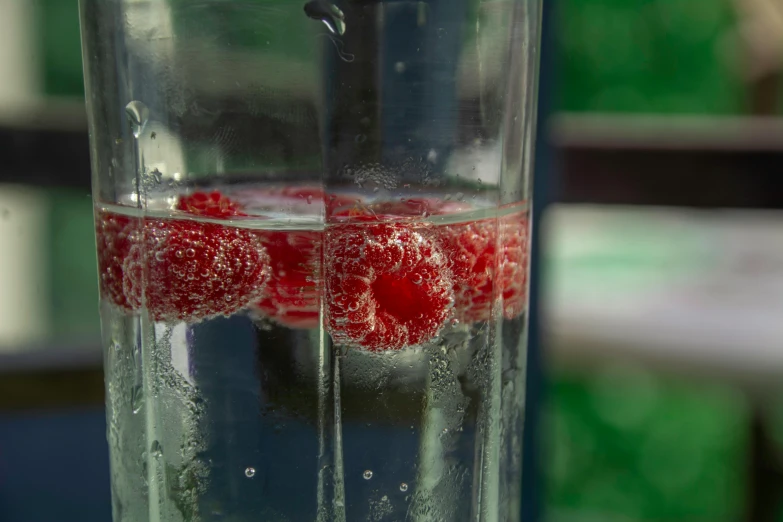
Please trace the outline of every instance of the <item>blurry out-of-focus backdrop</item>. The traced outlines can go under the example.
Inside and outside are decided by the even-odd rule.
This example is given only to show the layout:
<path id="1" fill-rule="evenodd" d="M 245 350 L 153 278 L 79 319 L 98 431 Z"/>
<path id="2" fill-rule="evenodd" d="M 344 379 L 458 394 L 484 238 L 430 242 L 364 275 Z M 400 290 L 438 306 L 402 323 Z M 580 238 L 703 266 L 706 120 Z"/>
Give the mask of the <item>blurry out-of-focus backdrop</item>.
<path id="1" fill-rule="evenodd" d="M 783 0 L 546 0 L 536 191 L 536 248 L 531 369 L 528 470 L 525 480 L 528 519 L 550 522 L 662 522 L 783 521 Z M 77 0 L 0 0 L 0 521 L 108 521 L 110 514 L 95 260 L 77 6 Z"/>

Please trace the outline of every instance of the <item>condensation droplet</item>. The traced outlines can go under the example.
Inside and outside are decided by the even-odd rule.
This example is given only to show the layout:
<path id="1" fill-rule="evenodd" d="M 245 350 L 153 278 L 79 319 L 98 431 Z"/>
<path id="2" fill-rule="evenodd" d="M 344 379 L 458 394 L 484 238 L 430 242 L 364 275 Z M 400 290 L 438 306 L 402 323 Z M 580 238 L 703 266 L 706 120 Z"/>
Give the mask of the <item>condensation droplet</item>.
<path id="1" fill-rule="evenodd" d="M 369 480 L 373 477 L 373 473 L 372 470 L 365 470 L 363 473 L 363 477 L 365 480 Z"/>
<path id="2" fill-rule="evenodd" d="M 255 468 L 251 467 L 247 467 L 244 472 L 245 476 L 248 478 L 252 478 L 255 476 L 256 472 Z"/>
<path id="3" fill-rule="evenodd" d="M 307 16 L 312 19 L 321 21 L 332 34 L 343 35 L 346 30 L 346 26 L 344 13 L 335 5 L 325 0 L 312 0 L 304 5 L 304 11 Z"/>
<path id="4" fill-rule="evenodd" d="M 131 391 L 131 406 L 133 414 L 137 414 L 141 409 L 144 403 L 144 398 L 143 389 L 141 385 L 135 385 Z"/>
<path id="5" fill-rule="evenodd" d="M 145 104 L 137 100 L 133 100 L 126 105 L 125 110 L 131 129 L 132 133 L 135 138 L 139 138 L 143 131 L 147 123 L 149 116 L 149 110 Z"/>
<path id="6" fill-rule="evenodd" d="M 151 445 L 150 451 L 150 455 L 155 458 L 158 458 L 162 456 L 163 450 L 162 452 L 162 447 L 159 441 L 155 439 Z"/>

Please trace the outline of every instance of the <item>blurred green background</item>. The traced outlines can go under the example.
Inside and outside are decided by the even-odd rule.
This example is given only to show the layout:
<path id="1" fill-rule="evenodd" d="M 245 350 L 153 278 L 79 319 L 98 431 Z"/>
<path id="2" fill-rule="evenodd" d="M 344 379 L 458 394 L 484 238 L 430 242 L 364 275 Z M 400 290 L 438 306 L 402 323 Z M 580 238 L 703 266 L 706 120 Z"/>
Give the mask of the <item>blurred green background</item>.
<path id="1" fill-rule="evenodd" d="M 608 352 L 602 357 L 599 345 L 590 365 L 568 364 L 568 349 L 549 361 L 542 430 L 544 519 L 551 522 L 626 521 L 718 522 L 746 520 L 755 398 L 738 382 L 706 373 L 695 378 L 660 366 L 649 366 L 630 351 L 627 357 Z M 740 30 L 739 2 L 727 0 L 562 0 L 556 4 L 556 111 L 589 115 L 605 113 L 720 116 L 743 116 L 755 110 L 758 89 L 745 70 L 748 61 Z M 9 211 L 5 225 L 44 242 L 45 268 L 27 274 L 44 310 L 32 326 L 19 323 L 0 328 L 0 353 L 11 353 L 44 345 L 98 347 L 99 328 L 91 201 L 84 189 L 53 187 L 30 188 L 43 222 L 25 222 Z M 629 294 L 643 300 L 656 292 L 705 275 L 711 268 L 708 256 L 666 257 L 673 237 L 713 253 L 722 247 L 709 225 L 687 229 L 666 220 L 661 233 L 644 242 L 644 250 L 604 222 L 584 226 L 580 237 L 544 250 L 545 293 L 565 286 L 565 296 L 602 293 L 597 305 Z M 78 113 L 84 98 L 76 0 L 19 0 L 20 21 L 30 24 L 29 57 L 25 61 L 32 88 L 22 94 Z M 573 255 L 581 242 L 604 245 L 601 256 Z M 0 184 L 0 193 L 13 199 L 19 186 Z M 627 209 L 611 221 L 621 226 L 634 211 Z M 659 218 L 649 216 L 640 218 L 645 229 Z M 779 113 L 782 105 L 773 97 L 771 112 Z M 0 7 L 9 7 L 15 0 L 1 0 Z M 567 343 L 580 344 L 578 332 Z M 764 400 L 774 414 L 775 401 Z M 567 227 L 573 222 L 565 220 L 558 226 Z M 64 388 L 52 393 L 68 394 Z"/>

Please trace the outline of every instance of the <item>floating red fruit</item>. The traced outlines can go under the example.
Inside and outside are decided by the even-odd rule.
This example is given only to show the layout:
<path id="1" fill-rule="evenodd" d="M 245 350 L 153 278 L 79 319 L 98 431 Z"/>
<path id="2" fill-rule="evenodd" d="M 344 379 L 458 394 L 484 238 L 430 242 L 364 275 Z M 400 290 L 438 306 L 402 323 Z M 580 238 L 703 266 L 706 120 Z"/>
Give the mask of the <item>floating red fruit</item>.
<path id="1" fill-rule="evenodd" d="M 503 217 L 472 222 L 440 226 L 436 228 L 443 251 L 449 259 L 454 278 L 455 306 L 456 317 L 463 322 L 489 321 L 492 311 L 493 299 L 502 297 L 504 318 L 512 319 L 524 311 L 527 295 L 527 217 L 523 212 Z"/>
<path id="2" fill-rule="evenodd" d="M 230 315 L 243 308 L 262 295 L 269 277 L 269 258 L 257 235 L 245 230 L 211 223 L 182 220 L 147 219 L 144 223 L 143 239 L 134 245 L 123 263 L 125 297 L 135 304 L 140 304 L 143 296 L 144 304 L 154 321 L 197 321 L 217 315 Z"/>
<path id="3" fill-rule="evenodd" d="M 259 237 L 269 253 L 271 270 L 268 290 L 262 299 L 255 303 L 255 307 L 266 316 L 282 325 L 294 328 L 314 328 L 319 325 L 320 299 L 322 290 L 320 273 L 322 233 L 317 231 L 261 231 Z"/>
<path id="4" fill-rule="evenodd" d="M 138 220 L 127 216 L 98 210 L 95 216 L 99 282 L 101 295 L 120 308 L 127 310 L 132 310 L 139 307 L 126 298 L 123 288 L 123 263 L 129 254 L 132 246 L 138 239 Z"/>
<path id="5" fill-rule="evenodd" d="M 430 230 L 426 227 L 409 223 L 367 223 L 363 224 L 344 224 L 328 227 L 325 235 L 326 249 L 324 258 L 326 283 L 327 325 L 335 342 L 356 345 L 372 351 L 394 350 L 427 342 L 435 337 L 450 315 L 453 299 L 452 285 L 446 259 L 436 243 L 430 238 Z"/>

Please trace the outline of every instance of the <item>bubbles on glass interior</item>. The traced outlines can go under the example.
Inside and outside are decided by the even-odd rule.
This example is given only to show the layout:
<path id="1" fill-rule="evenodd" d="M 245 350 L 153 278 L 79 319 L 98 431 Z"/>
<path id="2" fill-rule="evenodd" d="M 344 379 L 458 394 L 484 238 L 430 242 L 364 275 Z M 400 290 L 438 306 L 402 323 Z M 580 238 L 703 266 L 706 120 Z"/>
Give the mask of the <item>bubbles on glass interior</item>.
<path id="1" fill-rule="evenodd" d="M 373 475 L 373 471 L 371 470 L 365 470 L 363 473 L 363 477 L 365 480 L 369 480 L 372 479 Z"/>
<path id="2" fill-rule="evenodd" d="M 149 108 L 142 102 L 137 100 L 133 100 L 126 105 L 125 110 L 126 116 L 130 125 L 131 131 L 135 138 L 139 138 L 141 135 L 149 119 Z"/>
<path id="3" fill-rule="evenodd" d="M 245 476 L 248 478 L 252 478 L 255 476 L 256 472 L 255 468 L 251 467 L 247 467 L 244 472 Z"/>
<path id="4" fill-rule="evenodd" d="M 404 482 L 400 484 L 399 488 L 401 492 L 407 492 L 409 487 L 407 483 Z"/>
<path id="5" fill-rule="evenodd" d="M 307 16 L 312 19 L 321 21 L 333 35 L 344 35 L 346 28 L 344 13 L 338 7 L 331 3 L 324 0 L 312 0 L 304 5 L 304 11 Z"/>

